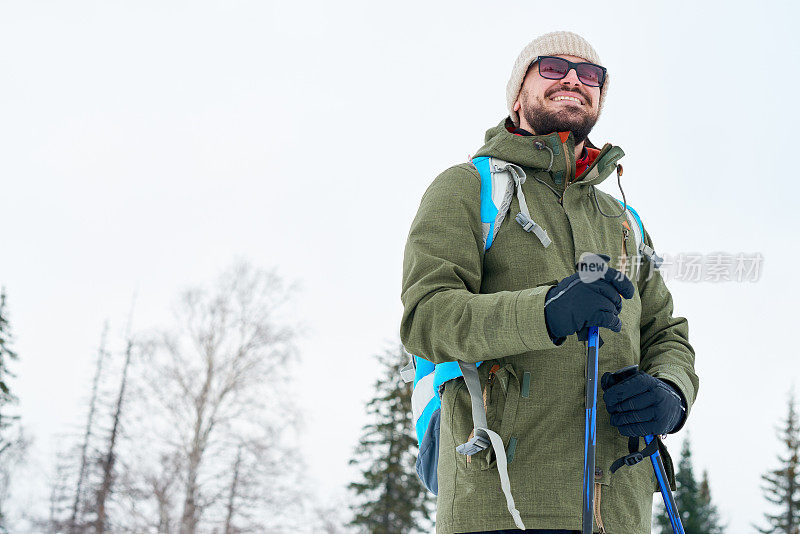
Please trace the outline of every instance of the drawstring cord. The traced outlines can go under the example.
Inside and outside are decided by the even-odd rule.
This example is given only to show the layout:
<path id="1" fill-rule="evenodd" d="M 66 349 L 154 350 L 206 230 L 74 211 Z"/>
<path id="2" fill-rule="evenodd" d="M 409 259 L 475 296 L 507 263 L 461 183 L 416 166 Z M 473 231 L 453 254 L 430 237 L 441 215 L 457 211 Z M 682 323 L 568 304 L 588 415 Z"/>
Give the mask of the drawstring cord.
<path id="1" fill-rule="evenodd" d="M 536 141 L 534 144 L 535 148 L 539 149 L 539 150 L 543 149 L 547 149 L 549 151 L 550 155 L 550 162 L 547 169 L 545 170 L 548 172 L 552 169 L 552 165 L 554 161 L 554 153 L 552 149 L 548 146 L 540 141 Z"/>
<path id="2" fill-rule="evenodd" d="M 548 146 L 540 141 L 536 141 L 534 144 L 535 148 L 539 150 L 545 149 L 549 151 L 550 157 L 550 161 L 548 166 L 545 172 L 550 172 L 554 161 L 554 154 L 552 149 Z M 534 172 L 533 178 L 537 181 L 548 187 L 557 197 L 560 197 L 560 193 L 555 189 L 545 182 L 537 177 Z"/>
<path id="3" fill-rule="evenodd" d="M 618 186 L 621 192 L 623 199 L 623 209 L 621 213 L 616 215 L 608 215 L 603 212 L 599 205 L 597 200 L 595 186 L 590 184 L 591 194 L 594 200 L 594 202 L 598 210 L 603 216 L 611 218 L 617 218 L 623 215 L 627 212 L 627 204 L 624 191 L 621 186 L 621 177 L 623 170 L 621 165 L 618 163 L 616 167 L 617 175 Z"/>

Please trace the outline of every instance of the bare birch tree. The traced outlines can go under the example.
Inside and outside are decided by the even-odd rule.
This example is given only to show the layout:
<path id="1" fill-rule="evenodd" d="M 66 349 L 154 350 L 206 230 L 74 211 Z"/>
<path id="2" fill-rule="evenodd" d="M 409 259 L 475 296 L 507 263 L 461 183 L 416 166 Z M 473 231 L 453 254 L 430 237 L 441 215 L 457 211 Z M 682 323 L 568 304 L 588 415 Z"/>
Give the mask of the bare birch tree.
<path id="1" fill-rule="evenodd" d="M 241 262 L 224 272 L 212 287 L 189 289 L 182 294 L 174 311 L 174 327 L 157 332 L 147 344 L 142 383 L 150 389 L 143 397 L 153 401 L 151 424 L 156 425 L 161 454 L 171 455 L 176 460 L 163 467 L 162 474 L 150 477 L 153 488 L 160 488 L 155 498 L 158 509 L 159 532 L 166 532 L 176 526 L 179 534 L 194 534 L 200 532 L 279 532 L 266 525 L 270 517 L 278 518 L 290 513 L 291 505 L 298 504 L 294 485 L 282 487 L 280 481 L 295 475 L 297 462 L 285 447 L 286 434 L 296 427 L 297 417 L 289 391 L 296 352 L 294 344 L 298 328 L 285 324 L 280 312 L 295 288 L 286 285 L 274 272 L 261 271 Z M 168 472 L 177 468 L 180 486 Z"/>

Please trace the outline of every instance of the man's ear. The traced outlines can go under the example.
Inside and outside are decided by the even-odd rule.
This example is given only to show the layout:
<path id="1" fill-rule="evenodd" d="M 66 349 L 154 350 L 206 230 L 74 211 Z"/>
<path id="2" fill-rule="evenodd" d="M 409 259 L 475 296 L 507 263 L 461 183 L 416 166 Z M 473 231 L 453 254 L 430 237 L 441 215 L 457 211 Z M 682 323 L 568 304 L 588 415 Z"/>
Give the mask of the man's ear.
<path id="1" fill-rule="evenodd" d="M 519 101 L 519 99 L 517 99 L 514 104 L 513 109 L 516 112 L 518 112 L 521 107 L 521 105 Z"/>

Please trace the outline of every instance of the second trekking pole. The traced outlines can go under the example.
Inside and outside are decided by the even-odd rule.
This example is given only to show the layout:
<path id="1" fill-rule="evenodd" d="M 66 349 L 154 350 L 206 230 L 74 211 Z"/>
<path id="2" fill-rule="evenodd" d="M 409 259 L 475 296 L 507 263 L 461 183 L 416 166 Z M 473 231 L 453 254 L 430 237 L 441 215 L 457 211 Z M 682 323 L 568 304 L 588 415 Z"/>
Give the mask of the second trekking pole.
<path id="1" fill-rule="evenodd" d="M 674 497 L 668 484 L 666 472 L 660 452 L 657 449 L 650 457 L 662 496 L 674 534 L 684 534 L 684 530 Z M 644 438 L 647 445 L 655 438 L 649 435 Z"/>
<path id="2" fill-rule="evenodd" d="M 656 441 L 652 453 L 649 455 L 669 519 L 674 534 L 684 534 L 684 530 L 675 499 L 669 486 L 666 470 L 658 447 L 659 443 Z M 611 380 L 610 384 L 617 384 L 637 374 L 639 368 L 638 365 L 631 365 L 610 374 Z M 646 450 L 639 452 L 632 452 L 627 458 L 625 462 L 630 466 L 634 465 L 643 458 L 643 454 Z M 652 435 L 646 435 L 644 439 L 647 446 L 659 438 Z M 612 473 L 617 468 L 612 465 Z"/>

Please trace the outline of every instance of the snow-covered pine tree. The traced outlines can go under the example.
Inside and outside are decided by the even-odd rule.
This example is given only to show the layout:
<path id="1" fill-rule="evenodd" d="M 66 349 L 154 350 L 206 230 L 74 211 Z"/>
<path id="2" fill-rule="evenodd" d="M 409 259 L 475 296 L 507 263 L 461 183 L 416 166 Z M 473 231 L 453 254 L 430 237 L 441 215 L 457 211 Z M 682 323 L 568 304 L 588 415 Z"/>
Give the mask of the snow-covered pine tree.
<path id="1" fill-rule="evenodd" d="M 677 507 L 680 513 L 682 523 L 686 534 L 721 534 L 724 527 L 720 525 L 716 507 L 711 501 L 710 491 L 707 474 L 704 472 L 702 484 L 698 484 L 693 471 L 692 456 L 690 439 L 687 435 L 683 443 L 676 478 L 677 489 L 674 495 Z M 657 518 L 656 522 L 661 534 L 673 533 L 668 515 L 662 503 L 658 506 Z"/>
<path id="2" fill-rule="evenodd" d="M 19 416 L 13 416 L 8 413 L 8 407 L 16 403 L 18 398 L 11 392 L 8 382 L 8 378 L 14 376 L 9 369 L 9 362 L 17 359 L 17 355 L 11 348 L 11 341 L 10 326 L 7 317 L 5 289 L 0 290 L 0 454 L 10 445 L 12 440 L 8 438 L 5 431 Z"/>
<path id="3" fill-rule="evenodd" d="M 800 427 L 795 406 L 794 392 L 792 391 L 789 398 L 788 414 L 784 426 L 778 434 L 785 449 L 785 455 L 779 455 L 780 467 L 762 475 L 762 479 L 766 484 L 762 486 L 765 499 L 776 507 L 775 513 L 765 513 L 765 518 L 769 526 L 765 528 L 755 527 L 763 534 L 800 534 Z"/>
<path id="4" fill-rule="evenodd" d="M 9 493 L 11 473 L 15 465 L 21 461 L 27 448 L 27 441 L 18 425 L 19 416 L 10 414 L 10 407 L 17 404 L 18 400 L 11 390 L 7 379 L 14 376 L 8 366 L 10 361 L 18 359 L 17 355 L 11 348 L 11 336 L 6 307 L 6 294 L 3 287 L 0 291 L 0 533 L 7 532 L 6 517 L 4 508 Z"/>
<path id="5" fill-rule="evenodd" d="M 417 477 L 415 466 L 417 450 L 417 439 L 413 428 L 411 403 L 412 387 L 401 380 L 400 371 L 409 359 L 399 342 L 395 350 L 388 350 L 377 356 L 382 369 L 382 375 L 375 382 L 375 395 L 367 404 L 367 411 L 372 421 L 363 427 L 363 433 L 350 464 L 360 466 L 362 480 L 350 483 L 348 487 L 356 496 L 356 504 L 352 505 L 353 516 L 350 525 L 361 531 L 373 534 L 409 534 L 422 531 L 429 526 L 435 497 L 428 492 Z"/>
<path id="6" fill-rule="evenodd" d="M 700 485 L 699 492 L 700 501 L 701 505 L 700 524 L 703 529 L 702 532 L 710 534 L 722 534 L 724 531 L 724 526 L 721 524 L 717 507 L 712 503 L 707 470 L 704 470 L 702 481 Z"/>

